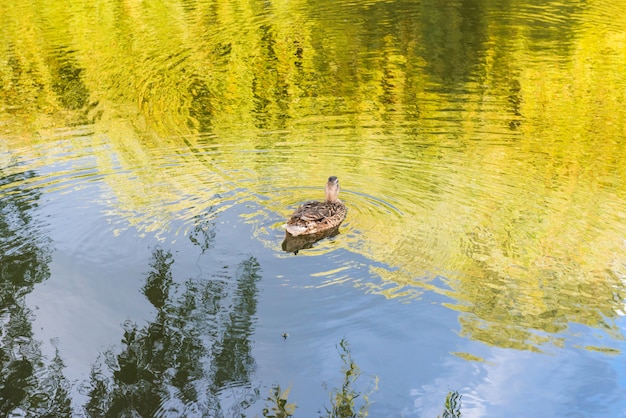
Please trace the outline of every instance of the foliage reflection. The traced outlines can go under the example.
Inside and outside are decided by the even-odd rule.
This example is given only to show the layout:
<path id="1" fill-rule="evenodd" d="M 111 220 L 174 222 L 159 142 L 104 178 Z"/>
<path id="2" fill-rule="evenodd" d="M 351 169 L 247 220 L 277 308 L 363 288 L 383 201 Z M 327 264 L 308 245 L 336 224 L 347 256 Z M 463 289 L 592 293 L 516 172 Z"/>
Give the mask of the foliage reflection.
<path id="1" fill-rule="evenodd" d="M 119 353 L 105 352 L 92 370 L 90 400 L 86 407 L 91 416 L 154 416 L 159 415 L 236 416 L 259 396 L 251 387 L 250 376 L 255 364 L 250 352 L 256 305 L 257 282 L 260 277 L 260 267 L 254 256 L 244 260 L 237 266 L 236 276 L 230 277 L 225 271 L 223 276 L 199 280 L 189 280 L 179 287 L 173 280 L 171 269 L 174 260 L 171 252 L 156 247 L 150 262 L 151 271 L 147 275 L 143 293 L 157 311 L 155 319 L 144 327 L 128 322 L 125 326 L 124 335 Z M 229 387 L 239 388 L 245 396 L 225 410 L 219 394 Z"/>
<path id="2" fill-rule="evenodd" d="M 51 260 L 52 244 L 45 234 L 43 226 L 37 219 L 37 209 L 41 193 L 35 189 L 22 188 L 15 186 L 36 175 L 13 162 L 0 168 L 0 258 L 0 317 L 2 321 L 0 336 L 0 416 L 11 416 L 23 414 L 28 416 L 53 417 L 70 415 L 69 384 L 63 374 L 64 366 L 58 352 L 50 362 L 42 355 L 40 342 L 34 339 L 32 326 L 33 312 L 25 305 L 25 297 L 33 290 L 34 286 L 47 280 L 50 274 L 48 266 Z"/>
<path id="3" fill-rule="evenodd" d="M 330 407 L 324 406 L 325 414 L 319 418 L 361 418 L 369 416 L 370 397 L 378 388 L 378 377 L 372 376 L 371 387 L 362 390 L 358 381 L 361 375 L 360 369 L 352 357 L 350 348 L 347 340 L 342 339 L 338 345 L 343 366 L 341 371 L 343 375 L 343 381 L 339 387 L 333 389 L 330 393 Z M 282 391 L 280 385 L 273 385 L 270 395 L 266 400 L 267 404 L 263 411 L 263 416 L 269 418 L 285 418 L 294 416 L 297 407 L 297 403 L 289 403 L 288 399 L 291 388 Z M 461 418 L 461 396 L 458 391 L 450 391 L 446 396 L 442 414 L 437 418 Z"/>

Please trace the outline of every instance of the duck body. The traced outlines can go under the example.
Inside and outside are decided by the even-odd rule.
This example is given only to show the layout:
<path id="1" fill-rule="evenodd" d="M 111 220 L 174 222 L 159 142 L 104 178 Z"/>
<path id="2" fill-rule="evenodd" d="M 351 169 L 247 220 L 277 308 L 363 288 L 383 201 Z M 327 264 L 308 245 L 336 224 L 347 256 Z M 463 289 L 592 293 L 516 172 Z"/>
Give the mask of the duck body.
<path id="1" fill-rule="evenodd" d="M 338 226 L 342 223 L 346 216 L 347 212 L 345 205 L 341 202 L 326 202 L 312 201 L 304 204 L 295 211 L 285 226 L 286 231 L 293 236 L 319 233 Z"/>
<path id="2" fill-rule="evenodd" d="M 311 201 L 304 204 L 295 211 L 284 226 L 287 232 L 292 236 L 316 234 L 335 228 L 338 228 L 345 218 L 347 213 L 347 208 L 337 197 L 339 190 L 339 182 L 336 176 L 330 176 L 326 186 L 326 200 L 321 202 L 319 201 Z"/>

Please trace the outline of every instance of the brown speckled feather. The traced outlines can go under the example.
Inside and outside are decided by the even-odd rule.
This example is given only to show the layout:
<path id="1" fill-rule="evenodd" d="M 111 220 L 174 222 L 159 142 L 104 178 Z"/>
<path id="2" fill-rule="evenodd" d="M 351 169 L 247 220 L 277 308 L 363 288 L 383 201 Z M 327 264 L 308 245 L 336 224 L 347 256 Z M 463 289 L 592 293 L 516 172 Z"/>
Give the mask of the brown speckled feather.
<path id="1" fill-rule="evenodd" d="M 347 213 L 347 209 L 343 203 L 339 201 L 333 203 L 329 202 L 322 202 L 312 201 L 304 204 L 296 210 L 287 222 L 286 227 L 287 231 L 293 235 L 298 235 L 316 233 L 331 228 L 335 227 L 342 223 L 345 218 Z"/>

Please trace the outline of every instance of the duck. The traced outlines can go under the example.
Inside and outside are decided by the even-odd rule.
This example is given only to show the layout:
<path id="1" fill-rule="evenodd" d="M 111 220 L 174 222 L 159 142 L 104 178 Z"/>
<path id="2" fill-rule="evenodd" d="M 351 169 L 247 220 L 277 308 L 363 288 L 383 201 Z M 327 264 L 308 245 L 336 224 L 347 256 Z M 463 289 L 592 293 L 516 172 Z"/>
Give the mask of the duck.
<path id="1" fill-rule="evenodd" d="M 291 216 L 287 223 L 283 226 L 288 234 L 294 237 L 302 235 L 319 234 L 329 230 L 337 229 L 347 216 L 347 208 L 338 198 L 339 189 L 340 189 L 338 176 L 329 176 L 325 189 L 326 200 L 322 202 L 318 201 L 311 201 L 304 204 L 297 209 Z"/>

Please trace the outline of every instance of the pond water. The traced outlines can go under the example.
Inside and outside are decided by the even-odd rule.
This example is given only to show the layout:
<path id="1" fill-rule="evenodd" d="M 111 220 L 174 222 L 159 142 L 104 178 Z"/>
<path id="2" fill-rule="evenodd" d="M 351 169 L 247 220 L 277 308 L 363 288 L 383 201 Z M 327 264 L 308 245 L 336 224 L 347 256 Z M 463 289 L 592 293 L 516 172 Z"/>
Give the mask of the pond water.
<path id="1" fill-rule="evenodd" d="M 268 416 L 279 413 L 282 396 L 296 417 L 345 416 L 367 409 L 372 417 L 529 417 L 610 417 L 626 415 L 626 319 L 626 4 L 612 1 L 299 1 L 67 1 L 6 2 L 0 6 L 0 389 L 2 416 Z M 337 235 L 283 251 L 284 221 L 304 201 L 323 198 L 324 183 L 331 174 L 339 177 L 348 214 Z"/>

